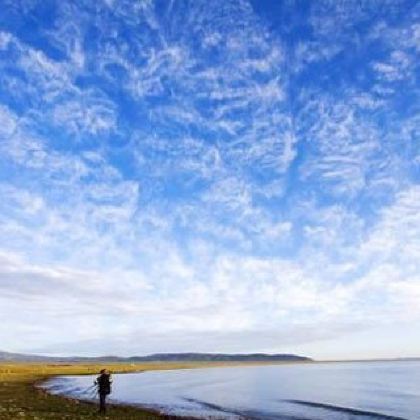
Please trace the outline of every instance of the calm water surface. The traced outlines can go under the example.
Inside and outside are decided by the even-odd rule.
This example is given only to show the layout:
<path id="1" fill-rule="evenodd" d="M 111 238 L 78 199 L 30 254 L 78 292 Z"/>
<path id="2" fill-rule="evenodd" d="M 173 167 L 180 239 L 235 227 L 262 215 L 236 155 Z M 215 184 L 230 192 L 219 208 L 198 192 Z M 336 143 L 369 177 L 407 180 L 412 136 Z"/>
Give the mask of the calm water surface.
<path id="1" fill-rule="evenodd" d="M 401 419 L 420 420 L 420 362 L 323 363 L 296 365 L 278 365 L 163 371 L 115 375 L 112 397 L 113 401 L 140 405 L 159 410 L 165 413 L 210 419 L 317 419 L 321 420 L 384 419 Z M 82 399 L 93 398 L 86 388 L 92 384 L 94 377 L 88 376 L 67 376 L 54 379 L 45 385 L 51 393 L 70 395 Z"/>

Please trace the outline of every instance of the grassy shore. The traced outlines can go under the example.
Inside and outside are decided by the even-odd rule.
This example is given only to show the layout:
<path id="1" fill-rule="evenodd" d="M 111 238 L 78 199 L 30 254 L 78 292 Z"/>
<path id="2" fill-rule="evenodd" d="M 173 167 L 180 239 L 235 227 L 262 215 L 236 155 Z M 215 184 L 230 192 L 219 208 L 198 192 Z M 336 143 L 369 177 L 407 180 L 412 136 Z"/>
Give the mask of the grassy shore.
<path id="1" fill-rule="evenodd" d="M 97 417 L 97 408 L 94 404 L 82 402 L 73 399 L 50 395 L 36 387 L 37 383 L 57 375 L 82 375 L 97 374 L 104 366 L 114 373 L 133 372 L 152 370 L 160 370 L 205 367 L 203 363 L 171 363 L 116 364 L 96 365 L 74 364 L 70 365 L 50 364 L 30 364 L 24 363 L 0 364 L 0 420 L 23 419 L 39 420 L 48 419 L 70 419 L 74 420 L 83 419 L 91 419 Z M 132 407 L 120 406 L 110 406 L 109 413 L 101 418 L 114 419 L 146 419 L 150 420 L 169 418 L 161 415 Z"/>

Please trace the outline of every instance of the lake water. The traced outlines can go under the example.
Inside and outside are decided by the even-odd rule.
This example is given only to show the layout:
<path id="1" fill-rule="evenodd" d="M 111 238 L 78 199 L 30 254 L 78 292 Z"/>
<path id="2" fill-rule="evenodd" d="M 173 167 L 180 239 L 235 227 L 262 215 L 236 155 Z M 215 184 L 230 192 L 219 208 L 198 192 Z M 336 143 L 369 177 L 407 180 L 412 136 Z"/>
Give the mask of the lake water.
<path id="1" fill-rule="evenodd" d="M 319 420 L 386 419 L 420 419 L 420 361 L 402 361 L 401 362 L 325 363 L 252 366 L 147 372 L 143 373 L 114 375 L 112 401 L 145 406 L 169 414 L 210 419 L 315 419 Z M 67 376 L 50 380 L 45 386 L 52 393 L 69 395 L 82 399 L 91 399 L 92 395 L 86 389 L 95 379 L 90 376 Z"/>

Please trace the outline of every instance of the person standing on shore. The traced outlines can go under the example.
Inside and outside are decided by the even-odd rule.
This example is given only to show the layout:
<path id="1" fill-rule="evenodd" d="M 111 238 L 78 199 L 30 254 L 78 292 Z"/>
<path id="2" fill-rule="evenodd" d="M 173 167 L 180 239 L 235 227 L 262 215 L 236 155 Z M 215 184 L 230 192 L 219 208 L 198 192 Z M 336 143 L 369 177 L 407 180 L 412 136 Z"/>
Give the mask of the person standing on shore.
<path id="1" fill-rule="evenodd" d="M 97 388 L 99 396 L 99 413 L 104 414 L 106 413 L 106 398 L 111 392 L 111 386 L 112 382 L 111 375 L 107 369 L 101 369 L 100 374 L 95 381 Z"/>

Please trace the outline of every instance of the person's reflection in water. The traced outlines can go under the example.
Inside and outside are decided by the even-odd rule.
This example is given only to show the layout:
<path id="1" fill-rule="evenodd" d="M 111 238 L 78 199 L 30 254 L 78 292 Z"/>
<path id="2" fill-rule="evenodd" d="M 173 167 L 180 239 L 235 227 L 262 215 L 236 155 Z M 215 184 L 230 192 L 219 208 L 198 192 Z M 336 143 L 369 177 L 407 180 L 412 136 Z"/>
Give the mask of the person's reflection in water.
<path id="1" fill-rule="evenodd" d="M 112 382 L 111 375 L 107 369 L 101 369 L 100 374 L 95 381 L 97 388 L 99 396 L 99 413 L 104 414 L 106 413 L 106 398 L 111 392 L 111 386 Z"/>

